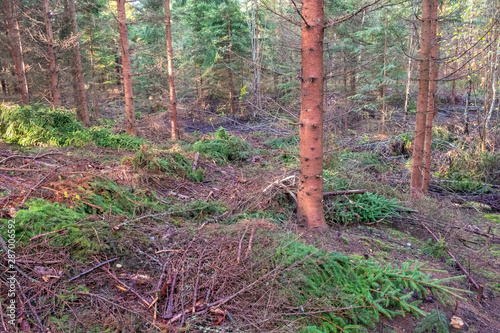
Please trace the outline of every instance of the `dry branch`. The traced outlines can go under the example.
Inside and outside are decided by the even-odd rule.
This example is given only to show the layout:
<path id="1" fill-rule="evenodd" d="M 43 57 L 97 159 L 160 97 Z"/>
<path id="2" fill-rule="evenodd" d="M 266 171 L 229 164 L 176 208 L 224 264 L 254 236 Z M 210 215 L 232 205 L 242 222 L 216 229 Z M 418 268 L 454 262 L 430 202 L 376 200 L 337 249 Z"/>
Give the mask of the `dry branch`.
<path id="1" fill-rule="evenodd" d="M 88 270 L 83 272 L 76 276 L 68 280 L 70 282 L 88 273 L 89 273 L 94 270 L 104 265 L 112 262 L 118 259 L 119 258 L 114 258 L 109 260 L 108 260 L 99 264 Z"/>
<path id="2" fill-rule="evenodd" d="M 366 192 L 368 190 L 364 189 L 359 189 L 357 190 L 353 190 L 339 191 L 325 192 L 324 191 L 323 196 L 332 196 L 345 195 L 358 194 L 362 194 Z"/>

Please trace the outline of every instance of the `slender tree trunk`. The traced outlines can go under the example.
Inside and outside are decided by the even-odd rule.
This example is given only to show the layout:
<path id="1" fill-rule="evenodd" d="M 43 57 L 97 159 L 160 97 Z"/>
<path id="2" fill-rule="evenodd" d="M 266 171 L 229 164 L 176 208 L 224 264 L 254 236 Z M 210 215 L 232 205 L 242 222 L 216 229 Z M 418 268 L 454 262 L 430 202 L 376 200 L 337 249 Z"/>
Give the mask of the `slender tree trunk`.
<path id="1" fill-rule="evenodd" d="M 87 101 L 83 71 L 80 49 L 80 45 L 78 37 L 78 27 L 76 17 L 75 0 L 69 0 L 69 7 L 71 18 L 72 28 L 72 32 L 75 39 L 74 54 L 74 60 L 75 66 L 74 70 L 77 88 L 78 90 L 78 99 L 79 109 L 81 120 L 85 126 L 90 126 L 90 121 L 88 111 Z"/>
<path id="2" fill-rule="evenodd" d="M 411 85 L 412 64 L 413 50 L 413 38 L 414 32 L 413 25 L 412 23 L 410 27 L 409 48 L 409 54 L 407 75 L 407 79 L 405 96 L 404 113 L 403 130 L 406 128 L 408 120 L 409 103 L 410 99 Z"/>
<path id="3" fill-rule="evenodd" d="M 17 89 L 20 96 L 20 102 L 26 105 L 29 101 L 28 88 L 25 72 L 25 68 L 22 53 L 22 46 L 20 37 L 19 28 L 18 22 L 16 17 L 14 4 L 12 0 L 4 0 L 4 4 L 5 10 L 7 17 L 7 23 L 8 35 L 10 44 L 11 52 L 13 58 L 15 70 L 17 81 Z"/>
<path id="4" fill-rule="evenodd" d="M 2 91 L 4 95 L 7 95 L 7 88 L 6 83 L 4 79 L 1 79 L 1 85 Z"/>
<path id="5" fill-rule="evenodd" d="M 123 80 L 125 100 L 126 122 L 127 134 L 133 136 L 137 135 L 135 120 L 135 114 L 133 96 L 133 89 L 130 62 L 128 31 L 126 20 L 125 4 L 126 0 L 117 0 L 117 7 L 119 27 L 121 46 L 121 54 L 123 74 Z"/>
<path id="6" fill-rule="evenodd" d="M 425 136 L 424 157 L 423 180 L 422 187 L 422 191 L 424 194 L 428 193 L 428 189 L 430 180 L 431 158 L 432 142 L 432 134 L 433 120 L 436 113 L 436 96 L 437 88 L 438 68 L 437 59 L 439 56 L 439 50 L 440 44 L 437 36 L 438 18 L 438 0 L 433 0 L 433 4 L 431 16 L 431 37 L 432 41 L 429 79 L 428 108 L 426 118 Z"/>
<path id="7" fill-rule="evenodd" d="M 418 198 L 422 196 L 422 185 L 423 179 L 422 175 L 423 167 L 423 158 L 425 139 L 426 120 L 428 105 L 429 79 L 429 61 L 431 49 L 431 22 L 432 0 L 423 0 L 421 36 L 420 41 L 421 48 L 420 53 L 419 84 L 419 90 L 417 102 L 416 122 L 412 164 L 410 187 L 410 196 L 414 199 Z"/>
<path id="8" fill-rule="evenodd" d="M 485 105 L 485 113 L 484 118 L 481 125 L 481 150 L 484 154 L 486 147 L 486 139 L 488 127 L 492 116 L 495 104 L 496 96 L 497 66 L 498 68 L 498 56 L 499 54 L 498 49 L 500 46 L 500 41 L 498 27 L 495 32 L 495 37 L 497 41 L 496 46 L 493 52 L 491 62 L 491 73 L 490 75 L 491 79 L 489 83 L 490 87 L 489 88 L 488 99 Z"/>
<path id="9" fill-rule="evenodd" d="M 237 102 L 235 98 L 234 88 L 233 84 L 232 61 L 232 51 L 231 28 L 231 23 L 229 15 L 227 18 L 228 38 L 229 45 L 228 52 L 228 77 L 229 91 L 230 107 L 230 111 L 231 115 L 235 115 L 237 111 Z"/>
<path id="10" fill-rule="evenodd" d="M 453 62 L 453 68 L 452 66 L 453 73 L 451 97 L 451 109 L 454 110 L 456 101 L 456 73 L 458 70 L 458 54 L 459 42 L 457 37 L 456 41 L 455 52 L 455 58 Z"/>
<path id="11" fill-rule="evenodd" d="M 49 67 L 51 88 L 52 100 L 52 106 L 61 106 L 61 95 L 59 87 L 58 70 L 56 59 L 56 56 L 54 48 L 54 41 L 52 28 L 51 15 L 49 4 L 49 0 L 43 0 L 43 6 L 45 26 L 46 30 L 47 46 L 47 51 L 49 59 Z"/>
<path id="12" fill-rule="evenodd" d="M 466 100 L 466 104 L 464 112 L 464 134 L 467 135 L 469 134 L 469 108 L 471 95 L 472 85 L 472 81 L 470 77 L 470 70 L 468 69 L 467 73 L 469 78 L 468 83 L 468 88 Z"/>
<path id="13" fill-rule="evenodd" d="M 93 28 L 89 36 L 90 57 L 90 61 L 92 70 L 92 104 L 94 117 L 97 119 L 99 115 L 99 100 L 97 90 L 96 88 L 97 84 L 96 80 L 97 74 L 96 76 L 95 62 L 94 57 L 95 59 L 95 54 L 94 47 L 93 38 L 95 30 L 95 18 L 93 18 Z"/>
<path id="14" fill-rule="evenodd" d="M 175 141 L 179 139 L 179 133 L 177 117 L 177 107 L 174 75 L 173 52 L 171 29 L 170 6 L 170 0 L 165 0 L 165 17 L 166 35 L 167 57 L 168 65 L 169 85 L 171 116 L 171 139 Z"/>
<path id="15" fill-rule="evenodd" d="M 386 111 L 387 113 L 386 106 L 386 93 L 387 87 L 386 80 L 387 74 L 386 70 L 387 58 L 387 38 L 388 18 L 388 14 L 386 10 L 385 12 L 385 40 L 384 44 L 383 75 L 384 83 L 383 81 L 382 92 L 382 134 L 386 135 Z"/>
<path id="16" fill-rule="evenodd" d="M 256 115 L 256 111 L 262 108 L 261 102 L 260 87 L 261 72 L 260 74 L 260 50 L 259 35 L 258 12 L 258 8 L 256 3 L 252 1 L 248 21 L 250 36 L 252 56 L 252 64 L 254 75 L 254 82 L 253 87 L 254 101 L 255 105 L 254 118 Z"/>
<path id="17" fill-rule="evenodd" d="M 302 53 L 301 109 L 299 123 L 299 130 L 300 142 L 299 146 L 300 158 L 300 167 L 298 191 L 297 195 L 298 203 L 297 211 L 298 221 L 309 229 L 317 230 L 326 229 L 326 223 L 323 208 L 323 146 L 322 142 L 323 130 L 323 50 L 324 28 L 324 14 L 323 1 L 317 0 L 303 0 L 302 13 L 304 20 L 301 27 L 302 37 L 301 45 Z"/>

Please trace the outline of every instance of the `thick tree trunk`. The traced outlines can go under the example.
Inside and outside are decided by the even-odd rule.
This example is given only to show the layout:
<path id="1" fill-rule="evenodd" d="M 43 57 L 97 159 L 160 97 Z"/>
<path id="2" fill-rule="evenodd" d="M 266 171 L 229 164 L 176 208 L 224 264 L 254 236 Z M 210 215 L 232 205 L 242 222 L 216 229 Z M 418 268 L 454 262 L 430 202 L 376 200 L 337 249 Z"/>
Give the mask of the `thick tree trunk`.
<path id="1" fill-rule="evenodd" d="M 175 87 L 174 73 L 173 56 L 173 52 L 171 32 L 170 4 L 170 0 L 165 0 L 165 15 L 166 37 L 167 55 L 168 67 L 169 81 L 169 85 L 171 116 L 171 140 L 179 140 L 179 133 L 177 117 L 177 107 Z"/>
<path id="2" fill-rule="evenodd" d="M 121 52 L 123 75 L 123 80 L 125 100 L 126 121 L 127 133 L 129 135 L 137 136 L 135 121 L 135 114 L 133 96 L 132 75 L 131 77 L 130 58 L 129 49 L 128 32 L 126 20 L 125 4 L 125 0 L 117 0 L 117 7 L 119 27 L 121 46 Z"/>
<path id="3" fill-rule="evenodd" d="M 431 38 L 432 42 L 431 51 L 431 56 L 429 76 L 428 108 L 426 118 L 425 138 L 424 155 L 423 181 L 422 186 L 422 191 L 424 194 L 428 193 L 428 189 L 430 180 L 431 158 L 433 120 L 436 113 L 436 95 L 437 89 L 438 67 L 437 59 L 439 56 L 439 45 L 437 36 L 438 4 L 438 0 L 433 0 L 433 5 L 431 15 Z"/>
<path id="4" fill-rule="evenodd" d="M 235 115 L 237 111 L 237 102 L 235 96 L 233 84 L 232 61 L 232 49 L 231 30 L 231 26 L 230 17 L 227 18 L 228 38 L 229 45 L 228 52 L 228 77 L 229 91 L 230 107 L 230 111 L 231 115 Z"/>
<path id="5" fill-rule="evenodd" d="M 90 124 L 85 87 L 82 62 L 81 58 L 80 49 L 80 45 L 78 37 L 78 27 L 76 17 L 75 0 L 69 0 L 69 7 L 71 18 L 72 28 L 72 32 L 75 39 L 74 54 L 74 58 L 75 66 L 74 71 L 78 93 L 78 98 L 79 110 L 80 118 L 84 125 L 89 126 Z"/>
<path id="6" fill-rule="evenodd" d="M 22 48 L 17 17 L 16 19 L 14 4 L 12 0 L 4 0 L 4 4 L 5 10 L 7 17 L 7 24 L 8 34 L 10 45 L 12 57 L 14 62 L 15 72 L 17 80 L 17 89 L 20 96 L 20 102 L 26 105 L 29 101 L 28 88 L 25 72 L 25 68 L 22 53 Z"/>
<path id="7" fill-rule="evenodd" d="M 413 200 L 422 196 L 423 166 L 423 157 L 425 138 L 426 119 L 428 106 L 429 78 L 429 62 L 431 47 L 431 22 L 432 0 L 423 0 L 422 20 L 422 24 L 420 42 L 421 47 L 420 54 L 419 83 L 419 90 L 417 102 L 416 123 L 411 175 L 410 188 L 410 194 Z"/>
<path id="8" fill-rule="evenodd" d="M 51 15 L 49 4 L 49 0 L 43 0 L 43 5 L 44 17 L 46 32 L 47 46 L 47 50 L 49 61 L 49 68 L 51 88 L 52 100 L 52 106 L 61 106 L 61 95 L 59 87 L 58 70 L 56 59 L 56 56 L 54 48 L 54 41 L 52 28 Z"/>
<path id="9" fill-rule="evenodd" d="M 299 122 L 300 148 L 300 167 L 298 191 L 297 195 L 298 203 L 297 211 L 298 221 L 309 229 L 320 230 L 326 228 L 326 223 L 323 208 L 323 147 L 322 143 L 323 129 L 323 49 L 324 27 L 324 14 L 323 1 L 317 0 L 303 0 L 302 13 L 304 21 L 301 28 L 302 36 L 302 56 L 301 109 Z"/>

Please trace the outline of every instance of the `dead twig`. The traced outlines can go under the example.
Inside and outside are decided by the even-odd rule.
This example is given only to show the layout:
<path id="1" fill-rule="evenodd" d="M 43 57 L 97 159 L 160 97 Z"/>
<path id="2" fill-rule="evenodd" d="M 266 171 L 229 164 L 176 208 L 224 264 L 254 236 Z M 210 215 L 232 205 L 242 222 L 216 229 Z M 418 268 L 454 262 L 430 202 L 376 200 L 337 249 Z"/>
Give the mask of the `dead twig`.
<path id="1" fill-rule="evenodd" d="M 58 233 L 66 230 L 68 228 L 64 227 L 63 228 L 49 232 L 37 235 L 29 239 L 29 241 L 33 241 L 35 240 L 51 234 Z"/>
<path id="2" fill-rule="evenodd" d="M 454 260 L 456 264 L 460 269 L 465 274 L 476 290 L 481 291 L 480 285 L 472 278 L 470 274 L 465 267 L 460 264 L 460 263 L 452 253 L 448 250 L 446 250 L 447 254 Z M 430 228 L 428 228 L 424 223 L 420 223 L 431 235 L 438 243 L 440 241 L 438 237 L 432 232 Z M 481 297 L 482 299 L 482 294 Z"/>
<path id="3" fill-rule="evenodd" d="M 324 191 L 323 196 L 332 196 L 345 195 L 358 194 L 362 194 L 366 192 L 368 190 L 364 189 L 359 189 L 357 190 L 353 190 L 339 191 L 325 192 Z"/>
<path id="4" fill-rule="evenodd" d="M 114 258 L 109 260 L 108 260 L 99 264 L 88 270 L 83 272 L 76 276 L 70 279 L 69 278 L 69 283 L 70 282 L 84 275 L 89 273 L 98 268 L 104 265 L 112 262 L 118 259 L 119 258 Z"/>
<path id="5" fill-rule="evenodd" d="M 136 291 L 132 288 L 128 286 L 117 278 L 114 274 L 110 272 L 107 268 L 101 267 L 104 270 L 116 281 L 125 288 L 129 291 L 131 292 L 138 297 L 141 301 L 145 303 L 146 307 L 149 308 L 150 304 L 150 302 L 149 302 L 145 299 Z"/>

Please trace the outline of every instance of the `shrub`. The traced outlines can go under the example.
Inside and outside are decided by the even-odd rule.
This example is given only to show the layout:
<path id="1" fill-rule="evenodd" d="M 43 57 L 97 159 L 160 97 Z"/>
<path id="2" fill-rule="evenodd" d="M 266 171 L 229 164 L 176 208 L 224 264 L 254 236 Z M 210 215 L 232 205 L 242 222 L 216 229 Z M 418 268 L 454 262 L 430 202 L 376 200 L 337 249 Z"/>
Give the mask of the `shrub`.
<path id="1" fill-rule="evenodd" d="M 220 164 L 224 164 L 228 162 L 246 159 L 251 156 L 251 145 L 241 138 L 231 135 L 222 127 L 221 127 L 216 131 L 213 139 L 203 139 L 194 143 L 193 147 L 195 151 L 197 151 L 212 158 Z"/>
<path id="2" fill-rule="evenodd" d="M 377 222 L 391 216 L 400 216 L 398 211 L 406 209 L 403 207 L 398 205 L 398 202 L 394 199 L 390 199 L 375 193 L 365 192 L 367 193 L 351 196 L 348 200 L 336 198 L 331 201 L 327 206 L 325 214 L 328 220 L 345 224 L 349 224 L 352 222 L 357 221 L 367 223 Z"/>
<path id="3" fill-rule="evenodd" d="M 19 144 L 23 146 L 39 145 L 62 146 L 83 146 L 92 142 L 98 146 L 114 148 L 134 149 L 138 149 L 140 145 L 145 143 L 145 139 L 135 137 L 131 137 L 125 134 L 114 134 L 108 129 L 94 127 L 90 129 L 85 128 L 81 123 L 75 120 L 73 114 L 64 109 L 52 109 L 41 104 L 36 104 L 20 106 L 10 106 L 3 104 L 0 107 L 0 132 L 1 138 L 7 142 Z"/>
<path id="4" fill-rule="evenodd" d="M 168 154 L 163 157 L 158 157 L 157 153 L 153 152 L 149 146 L 143 145 L 139 151 L 130 159 L 133 166 L 137 168 L 146 168 L 153 171 L 160 172 L 165 172 L 173 176 L 181 176 L 193 181 L 199 182 L 204 180 L 204 170 L 199 167 L 196 171 L 192 171 L 192 162 L 181 154 L 177 153 Z M 125 163 L 128 159 L 124 159 L 121 163 Z"/>
<path id="5" fill-rule="evenodd" d="M 381 317 L 391 318 L 408 313 L 418 316 L 427 314 L 418 308 L 421 299 L 432 293 L 444 302 L 444 298 L 455 294 L 456 289 L 444 285 L 457 277 L 434 279 L 422 272 L 425 264 L 406 262 L 399 267 L 390 265 L 382 265 L 370 259 L 366 260 L 343 255 L 337 252 L 330 253 L 318 250 L 314 247 L 296 241 L 277 250 L 275 261 L 285 266 L 307 259 L 290 271 L 285 272 L 277 282 L 287 286 L 286 290 L 282 289 L 291 304 L 303 313 L 320 309 L 332 311 L 322 311 L 321 315 L 305 318 L 311 325 L 307 328 L 307 332 L 362 332 L 367 330 L 362 326 L 374 327 Z M 414 298 L 413 294 L 418 294 L 419 298 Z"/>

